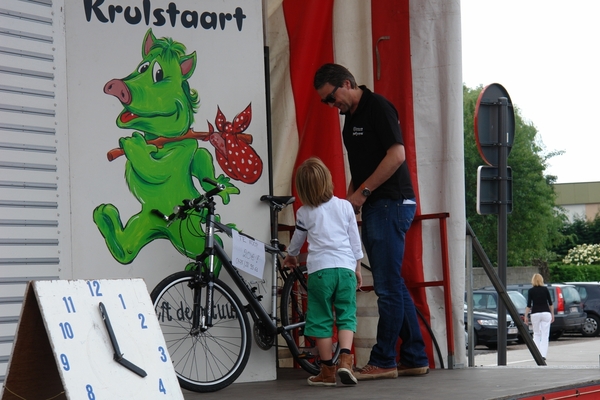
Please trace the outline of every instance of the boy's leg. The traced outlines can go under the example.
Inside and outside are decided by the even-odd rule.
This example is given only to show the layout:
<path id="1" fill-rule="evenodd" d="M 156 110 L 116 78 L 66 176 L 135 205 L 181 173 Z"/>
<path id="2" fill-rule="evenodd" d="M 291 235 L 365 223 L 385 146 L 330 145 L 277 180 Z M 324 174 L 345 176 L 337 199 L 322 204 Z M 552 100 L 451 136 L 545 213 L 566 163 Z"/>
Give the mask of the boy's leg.
<path id="1" fill-rule="evenodd" d="M 350 330 L 338 330 L 338 345 L 340 346 L 341 350 L 339 358 L 337 373 L 342 383 L 348 385 L 353 385 L 357 384 L 357 380 L 353 373 L 354 357 L 350 352 L 351 347 L 353 342 L 354 332 Z"/>
<path id="2" fill-rule="evenodd" d="M 320 373 L 316 376 L 312 376 L 307 379 L 308 384 L 312 386 L 336 386 L 336 378 L 335 374 L 336 370 L 336 366 L 332 364 L 332 338 L 317 338 L 317 346 L 322 363 Z"/>
<path id="3" fill-rule="evenodd" d="M 317 342 L 317 346 L 321 360 L 325 361 L 329 360 L 330 362 L 332 359 L 332 338 L 316 338 Z"/>
<path id="4" fill-rule="evenodd" d="M 342 329 L 338 331 L 338 343 L 341 349 L 348 349 L 350 350 L 352 348 L 354 333 L 352 330 L 348 330 Z"/>

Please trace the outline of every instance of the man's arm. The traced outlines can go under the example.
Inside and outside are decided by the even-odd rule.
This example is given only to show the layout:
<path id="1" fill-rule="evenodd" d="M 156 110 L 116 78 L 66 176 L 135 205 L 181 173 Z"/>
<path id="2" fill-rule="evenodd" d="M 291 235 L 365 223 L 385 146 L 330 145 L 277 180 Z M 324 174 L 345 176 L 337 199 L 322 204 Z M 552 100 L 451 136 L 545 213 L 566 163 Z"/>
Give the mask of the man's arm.
<path id="1" fill-rule="evenodd" d="M 354 183 L 350 182 L 347 200 L 351 203 L 355 211 L 358 212 L 366 200 L 366 198 L 362 193 L 362 188 L 365 187 L 372 191 L 376 189 L 391 177 L 396 170 L 405 162 L 405 149 L 403 145 L 399 143 L 395 143 L 387 150 L 386 155 L 379 164 L 377 168 L 359 188 L 354 187 Z M 349 190 L 353 190 L 352 194 Z"/>

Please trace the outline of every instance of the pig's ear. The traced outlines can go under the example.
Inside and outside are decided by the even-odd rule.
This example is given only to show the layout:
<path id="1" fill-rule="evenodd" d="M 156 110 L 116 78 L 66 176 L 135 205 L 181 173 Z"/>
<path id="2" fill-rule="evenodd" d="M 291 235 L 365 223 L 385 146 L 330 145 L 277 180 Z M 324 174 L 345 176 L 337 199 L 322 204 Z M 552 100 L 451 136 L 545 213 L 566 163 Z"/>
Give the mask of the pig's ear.
<path id="1" fill-rule="evenodd" d="M 193 73 L 195 69 L 196 63 L 196 52 L 194 52 L 189 55 L 182 58 L 180 65 L 183 78 L 187 80 L 188 79 L 190 78 Z"/>
<path id="2" fill-rule="evenodd" d="M 156 40 L 156 38 L 153 34 L 151 29 L 149 29 L 146 33 L 143 41 L 142 52 L 142 58 L 145 58 L 148 53 L 149 53 L 152 46 Z"/>

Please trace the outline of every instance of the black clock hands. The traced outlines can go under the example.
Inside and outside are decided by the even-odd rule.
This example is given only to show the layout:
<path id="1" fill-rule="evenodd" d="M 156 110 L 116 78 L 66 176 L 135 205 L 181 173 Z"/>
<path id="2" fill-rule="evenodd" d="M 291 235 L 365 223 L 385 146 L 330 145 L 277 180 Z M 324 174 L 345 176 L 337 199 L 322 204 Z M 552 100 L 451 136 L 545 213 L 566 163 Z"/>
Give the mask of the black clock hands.
<path id="1" fill-rule="evenodd" d="M 147 373 L 142 369 L 131 362 L 124 358 L 119 348 L 117 340 L 104 304 L 100 301 L 99 307 L 102 318 L 104 322 L 109 335 L 112 346 L 114 350 L 114 360 L 121 365 L 126 368 L 135 373 L 141 377 L 147 376 Z"/>

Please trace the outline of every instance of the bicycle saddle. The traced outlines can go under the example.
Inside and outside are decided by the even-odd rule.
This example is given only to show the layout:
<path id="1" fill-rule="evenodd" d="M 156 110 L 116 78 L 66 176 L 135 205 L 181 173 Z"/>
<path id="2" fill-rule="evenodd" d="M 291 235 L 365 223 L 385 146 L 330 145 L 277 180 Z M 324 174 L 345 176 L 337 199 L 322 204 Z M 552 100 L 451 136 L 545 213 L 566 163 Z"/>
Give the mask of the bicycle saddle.
<path id="1" fill-rule="evenodd" d="M 296 197 L 292 196 L 280 196 L 264 195 L 260 197 L 260 200 L 264 202 L 270 202 L 271 205 L 282 208 L 294 202 Z"/>

